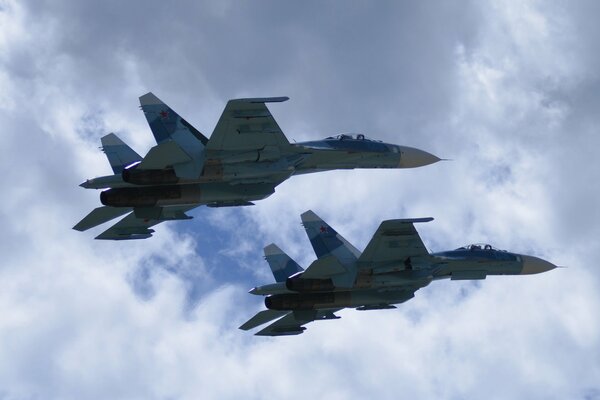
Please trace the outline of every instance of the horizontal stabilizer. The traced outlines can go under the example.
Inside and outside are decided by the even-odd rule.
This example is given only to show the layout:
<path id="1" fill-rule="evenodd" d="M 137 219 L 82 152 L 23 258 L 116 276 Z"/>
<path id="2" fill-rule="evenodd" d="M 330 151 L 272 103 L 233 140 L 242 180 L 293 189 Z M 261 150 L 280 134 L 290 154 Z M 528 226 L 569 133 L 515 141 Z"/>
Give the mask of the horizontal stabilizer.
<path id="1" fill-rule="evenodd" d="M 144 232 L 136 233 L 123 233 L 109 232 L 105 232 L 98 236 L 94 239 L 103 240 L 127 240 L 146 239 L 153 236 L 151 235 L 155 230 L 151 230 L 151 229 Z"/>
<path id="2" fill-rule="evenodd" d="M 310 265 L 302 275 L 301 279 L 324 279 L 329 278 L 334 275 L 345 273 L 347 272 L 346 268 L 334 257 L 331 255 L 327 255 L 316 260 Z"/>
<path id="3" fill-rule="evenodd" d="M 274 319 L 281 317 L 290 311 L 270 310 L 263 310 L 239 327 L 239 329 L 245 330 L 249 330 L 273 320 Z"/>
<path id="4" fill-rule="evenodd" d="M 165 221 L 192 218 L 184 214 L 197 206 L 166 206 L 164 207 L 157 207 L 137 208 L 97 237 L 95 239 L 114 240 L 144 239 L 151 237 L 154 231 L 151 227 Z"/>
<path id="5" fill-rule="evenodd" d="M 325 320 L 340 319 L 334 313 L 340 310 L 338 309 L 331 309 L 327 310 L 300 310 L 289 312 L 282 318 L 276 321 L 255 334 L 259 336 L 273 336 L 296 335 L 301 334 L 306 328 L 302 326 L 316 320 Z"/>
<path id="6" fill-rule="evenodd" d="M 139 239 L 143 239 L 151 237 L 155 230 L 144 227 L 122 227 L 116 228 L 113 226 L 101 234 L 96 237 L 96 239 L 105 240 L 122 240 Z"/>
<path id="7" fill-rule="evenodd" d="M 266 327 L 255 334 L 255 335 L 260 336 L 273 336 L 296 335 L 301 334 L 306 328 L 302 327 L 302 325 L 311 321 L 298 321 L 295 316 L 293 312 L 288 311 L 287 315 Z"/>
<path id="8" fill-rule="evenodd" d="M 166 141 L 151 148 L 140 164 L 136 168 L 144 170 L 162 169 L 167 167 L 192 161 L 192 159 L 175 141 Z"/>
<path id="9" fill-rule="evenodd" d="M 118 217 L 130 212 L 133 208 L 122 207 L 113 207 L 104 206 L 96 208 L 92 211 L 78 223 L 72 228 L 79 231 L 84 231 L 91 228 L 104 223 Z"/>

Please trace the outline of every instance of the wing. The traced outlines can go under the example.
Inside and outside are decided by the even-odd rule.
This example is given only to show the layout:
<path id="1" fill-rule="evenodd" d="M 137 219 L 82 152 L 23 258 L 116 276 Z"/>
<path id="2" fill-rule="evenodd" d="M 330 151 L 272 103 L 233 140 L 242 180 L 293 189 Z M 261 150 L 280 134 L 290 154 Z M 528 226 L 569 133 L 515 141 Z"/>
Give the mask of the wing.
<path id="1" fill-rule="evenodd" d="M 286 147 L 290 144 L 266 106 L 266 102 L 282 102 L 288 100 L 287 96 L 274 98 L 255 98 L 230 100 L 227 104 L 206 146 L 208 151 L 244 151 L 262 149 L 266 146 Z"/>
<path id="2" fill-rule="evenodd" d="M 273 336 L 296 335 L 301 334 L 306 328 L 302 326 L 313 321 L 318 320 L 338 319 L 341 318 L 333 314 L 341 309 L 329 309 L 327 310 L 313 310 L 291 311 L 289 312 L 282 318 L 269 325 L 255 334 L 259 336 Z"/>
<path id="3" fill-rule="evenodd" d="M 383 221 L 380 225 L 373 237 L 358 260 L 359 269 L 384 267 L 393 263 L 397 264 L 399 260 L 405 261 L 411 257 L 425 256 L 429 254 L 413 224 L 432 221 L 434 218 L 419 218 L 417 219 L 400 219 Z"/>
<path id="4" fill-rule="evenodd" d="M 143 239 L 151 237 L 154 231 L 151 227 L 165 221 L 191 219 L 192 217 L 184 213 L 198 206 L 193 206 L 180 206 L 158 207 L 136 208 L 127 216 L 96 237 L 96 239 L 109 240 L 120 240 Z"/>

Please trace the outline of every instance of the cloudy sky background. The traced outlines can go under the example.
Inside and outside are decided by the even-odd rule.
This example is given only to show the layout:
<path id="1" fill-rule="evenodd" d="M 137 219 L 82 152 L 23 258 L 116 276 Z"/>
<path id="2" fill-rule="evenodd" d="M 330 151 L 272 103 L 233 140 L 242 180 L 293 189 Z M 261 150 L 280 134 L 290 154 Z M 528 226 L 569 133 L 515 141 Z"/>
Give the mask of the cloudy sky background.
<path id="1" fill-rule="evenodd" d="M 513 398 L 600 399 L 600 274 L 596 260 L 600 250 L 600 162 L 596 156 L 600 143 L 600 31 L 597 2 L 404 2 L 188 2 L 93 2 L 0 0 L 0 167 L 2 171 L 0 266 L 0 400 L 26 399 L 359 398 Z M 108 242 L 92 240 L 105 226 L 81 234 L 70 228 L 99 203 L 98 192 L 77 187 L 84 179 L 111 173 L 107 160 L 98 149 L 100 137 L 113 130 L 142 155 L 153 145 L 153 138 L 138 105 L 138 95 L 152 91 L 209 137 L 228 98 L 289 95 L 290 101 L 269 106 L 289 140 L 309 140 L 344 132 L 361 132 L 384 141 L 417 147 L 453 160 L 414 170 L 339 171 L 291 178 L 257 206 L 238 209 L 196 209 L 193 221 L 158 225 L 155 237 L 144 241 Z M 491 278 L 481 282 L 434 282 L 396 310 L 340 312 L 343 319 L 310 324 L 303 336 L 261 339 L 236 328 L 263 307 L 262 299 L 246 293 L 250 287 L 272 281 L 261 247 L 274 241 L 305 267 L 314 259 L 298 215 L 310 207 L 362 250 L 382 219 L 433 216 L 435 221 L 417 227 L 430 251 L 439 251 L 482 240 L 512 251 L 535 255 L 570 268 L 533 276 Z"/>

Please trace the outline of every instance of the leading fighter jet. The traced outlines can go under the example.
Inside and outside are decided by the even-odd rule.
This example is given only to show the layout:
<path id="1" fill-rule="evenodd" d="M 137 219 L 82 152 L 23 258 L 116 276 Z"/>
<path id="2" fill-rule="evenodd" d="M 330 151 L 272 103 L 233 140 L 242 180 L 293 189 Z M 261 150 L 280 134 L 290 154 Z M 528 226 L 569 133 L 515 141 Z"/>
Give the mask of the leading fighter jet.
<path id="1" fill-rule="evenodd" d="M 265 104 L 286 101 L 288 97 L 235 99 L 228 102 L 210 138 L 206 137 L 154 95 L 149 93 L 140 97 L 140 104 L 157 143 L 143 158 L 112 133 L 101 138 L 102 149 L 106 154 L 114 174 L 87 180 L 79 186 L 92 189 L 108 189 L 101 192 L 100 199 L 104 206 L 95 209 L 73 228 L 83 231 L 123 215 L 129 215 L 95 238 L 116 240 L 149 238 L 154 231 L 150 227 L 164 221 L 190 219 L 186 212 L 200 205 L 213 207 L 253 205 L 253 201 L 263 199 L 274 193 L 275 187 L 293 175 L 340 169 L 367 168 L 410 168 L 423 166 L 440 161 L 438 157 L 419 149 L 391 144 L 369 139 L 362 134 L 352 135 L 343 134 L 321 140 L 290 144 Z"/>
<path id="2" fill-rule="evenodd" d="M 265 296 L 266 310 L 260 312 L 241 326 L 241 330 L 250 330 L 273 320 L 278 320 L 255 334 L 265 336 L 298 335 L 306 329 L 303 325 L 316 320 L 339 319 L 334 313 L 347 307 L 365 310 L 390 309 L 413 298 L 416 291 L 439 279 L 463 280 L 484 279 L 489 275 L 521 275 L 541 273 L 557 267 L 551 263 L 536 257 L 499 250 L 488 244 L 475 244 L 448 251 L 429 254 L 413 224 L 430 221 L 434 218 L 400 219 L 383 221 L 362 253 L 353 246 L 312 211 L 307 211 L 300 217 L 318 259 L 305 270 L 273 243 L 264 248 L 265 257 L 272 270 L 276 283 L 253 288 L 249 293 Z"/>

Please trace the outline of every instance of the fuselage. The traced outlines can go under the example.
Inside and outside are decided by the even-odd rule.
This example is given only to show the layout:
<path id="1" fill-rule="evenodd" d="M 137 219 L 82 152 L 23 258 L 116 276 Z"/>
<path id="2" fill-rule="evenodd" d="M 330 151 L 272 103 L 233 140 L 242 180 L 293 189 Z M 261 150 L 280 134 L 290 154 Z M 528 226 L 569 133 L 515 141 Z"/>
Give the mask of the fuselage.
<path id="1" fill-rule="evenodd" d="M 302 280 L 300 276 L 291 276 L 287 281 L 263 286 L 252 289 L 249 293 L 269 296 L 264 300 L 267 308 L 279 310 L 326 309 L 348 307 L 364 307 L 361 309 L 390 308 L 385 305 L 401 303 L 412 298 L 415 290 L 426 286 L 434 280 L 444 279 L 461 280 L 484 279 L 489 275 L 518 275 L 540 273 L 557 267 L 544 260 L 535 257 L 498 250 L 489 245 L 470 245 L 454 250 L 435 253 L 417 260 L 399 260 L 397 264 L 391 264 L 388 268 L 375 270 L 361 269 L 352 288 L 335 288 L 330 280 Z"/>
<path id="2" fill-rule="evenodd" d="M 412 168 L 427 165 L 441 160 L 435 156 L 419 149 L 371 140 L 361 135 L 340 135 L 322 140 L 290 144 L 287 148 L 268 147 L 254 151 L 236 152 L 206 152 L 204 159 L 204 167 L 200 176 L 195 179 L 180 179 L 171 168 L 156 170 L 139 169 L 137 165 L 130 166 L 118 174 L 95 178 L 80 184 L 84 188 L 109 189 L 101 193 L 101 200 L 104 205 L 116 207 L 147 207 L 177 205 L 224 204 L 237 204 L 266 198 L 273 193 L 275 187 L 293 175 L 312 173 L 340 169 L 369 168 Z"/>

